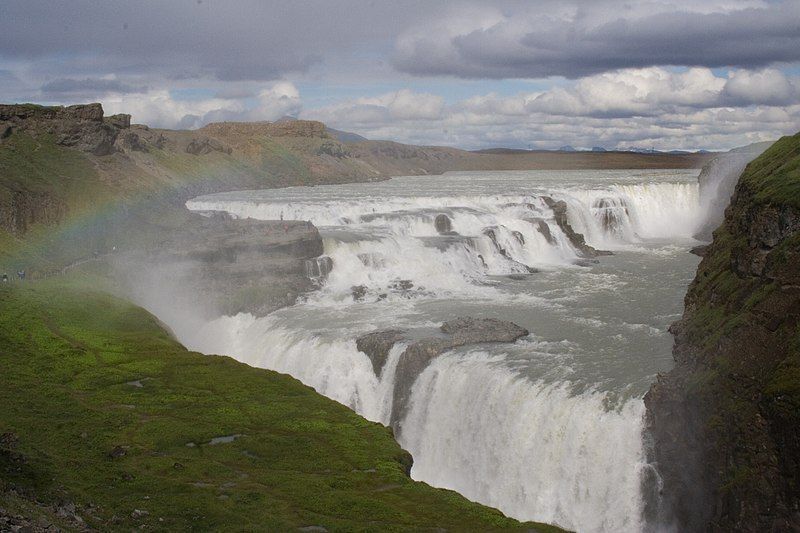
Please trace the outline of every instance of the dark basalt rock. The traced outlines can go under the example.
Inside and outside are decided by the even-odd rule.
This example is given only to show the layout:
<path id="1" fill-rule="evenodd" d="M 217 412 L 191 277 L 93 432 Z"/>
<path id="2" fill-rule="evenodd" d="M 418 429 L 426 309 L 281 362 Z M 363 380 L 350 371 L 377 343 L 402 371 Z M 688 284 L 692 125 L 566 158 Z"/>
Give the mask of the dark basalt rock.
<path id="1" fill-rule="evenodd" d="M 567 204 L 562 200 L 557 201 L 544 195 L 542 199 L 554 213 L 554 220 L 576 249 L 583 257 L 593 257 L 613 254 L 609 251 L 598 250 L 587 244 L 583 235 L 574 231 L 568 221 L 567 212 Z"/>
<path id="2" fill-rule="evenodd" d="M 690 249 L 690 253 L 691 253 L 700 257 L 704 257 L 708 250 L 709 245 L 697 245 L 699 246 L 695 246 Z"/>
<path id="3" fill-rule="evenodd" d="M 354 301 L 362 301 L 366 295 L 367 291 L 367 287 L 363 285 L 360 285 L 351 287 L 351 293 Z"/>
<path id="4" fill-rule="evenodd" d="M 499 244 L 497 237 L 497 228 L 493 227 L 482 229 L 482 233 L 488 237 L 492 242 L 494 246 L 497 250 L 503 257 L 510 258 L 510 257 L 506 249 Z"/>
<path id="5" fill-rule="evenodd" d="M 131 114 L 117 114 L 107 117 L 103 118 L 106 123 L 119 129 L 129 129 L 131 125 Z"/>
<path id="6" fill-rule="evenodd" d="M 471 317 L 461 317 L 442 324 L 440 328 L 441 332 L 452 336 L 451 343 L 455 346 L 467 344 L 491 342 L 513 342 L 520 338 L 529 334 L 527 330 L 511 322 L 491 318 L 479 319 Z"/>
<path id="7" fill-rule="evenodd" d="M 552 245 L 556 243 L 555 239 L 552 235 L 549 225 L 543 219 L 537 218 L 527 218 L 526 221 L 533 225 L 540 234 L 545 238 L 548 243 Z"/>
<path id="8" fill-rule="evenodd" d="M 22 235 L 27 232 L 30 227 L 36 224 L 41 224 L 49 226 L 57 225 L 67 218 L 68 208 L 65 202 L 56 196 L 47 192 L 15 191 L 4 202 L 0 202 L 0 227 L 14 235 Z"/>
<path id="9" fill-rule="evenodd" d="M 445 214 L 440 214 L 435 217 L 434 225 L 437 232 L 441 235 L 450 235 L 454 234 L 452 227 L 452 223 L 450 218 Z"/>
<path id="10" fill-rule="evenodd" d="M 404 293 L 409 291 L 414 288 L 414 283 L 410 280 L 396 280 L 390 283 L 390 289 L 396 292 Z"/>
<path id="11" fill-rule="evenodd" d="M 527 330 L 511 322 L 494 319 L 483 319 L 468 317 L 461 317 L 442 324 L 438 332 L 409 331 L 391 330 L 373 332 L 358 338 L 356 344 L 359 349 L 370 357 L 377 376 L 381 372 L 390 351 L 397 342 L 406 341 L 410 343 L 401 356 L 395 374 L 391 424 L 395 429 L 399 429 L 399 423 L 406 406 L 411 388 L 415 380 L 435 357 L 453 348 L 473 344 L 501 342 L 510 343 L 529 334 Z"/>

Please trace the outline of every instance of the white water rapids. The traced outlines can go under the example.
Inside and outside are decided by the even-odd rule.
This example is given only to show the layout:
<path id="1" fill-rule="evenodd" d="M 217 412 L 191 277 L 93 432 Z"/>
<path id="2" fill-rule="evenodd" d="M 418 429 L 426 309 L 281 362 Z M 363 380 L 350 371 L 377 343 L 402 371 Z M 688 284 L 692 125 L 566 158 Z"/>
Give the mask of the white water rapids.
<path id="1" fill-rule="evenodd" d="M 643 477 L 649 472 L 643 440 L 643 396 L 656 373 L 671 368 L 669 324 L 680 315 L 682 297 L 698 261 L 686 252 L 701 216 L 695 171 L 537 171 L 523 172 L 448 173 L 443 176 L 398 178 L 377 183 L 227 193 L 193 199 L 187 207 L 200 211 L 225 211 L 242 218 L 310 220 L 320 229 L 332 269 L 318 265 L 308 271 L 319 278 L 320 288 L 295 305 L 260 318 L 245 314 L 220 318 L 200 328 L 170 324 L 186 346 L 208 353 L 227 353 L 250 365 L 286 372 L 370 419 L 395 426 L 399 442 L 414 455 L 413 478 L 452 489 L 517 518 L 548 522 L 579 531 L 642 531 L 648 527 L 644 515 Z M 409 403 L 400 420 L 391 420 L 396 367 L 405 346 L 396 344 L 378 377 L 368 357 L 356 349 L 355 338 L 376 329 L 432 328 L 456 316 L 490 317 L 513 321 L 532 333 L 516 343 L 469 346 L 439 355 L 412 383 Z M 557 222 L 554 202 L 565 201 L 570 225 L 595 247 L 615 253 L 588 263 Z"/>

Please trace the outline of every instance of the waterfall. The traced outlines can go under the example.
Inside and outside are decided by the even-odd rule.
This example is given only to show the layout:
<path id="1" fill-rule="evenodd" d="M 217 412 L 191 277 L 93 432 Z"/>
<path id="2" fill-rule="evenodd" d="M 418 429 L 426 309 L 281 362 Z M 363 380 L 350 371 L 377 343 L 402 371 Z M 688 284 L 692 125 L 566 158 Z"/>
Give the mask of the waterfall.
<path id="1" fill-rule="evenodd" d="M 452 489 L 516 518 L 551 522 L 576 531 L 644 531 L 643 484 L 654 468 L 646 463 L 643 438 L 643 393 L 654 374 L 671 364 L 666 326 L 680 310 L 680 296 L 696 264 L 684 250 L 703 218 L 694 177 L 682 171 L 666 171 L 659 180 L 633 170 L 596 176 L 590 172 L 560 174 L 535 181 L 536 173 L 458 174 L 436 178 L 403 178 L 375 184 L 235 192 L 197 198 L 186 204 L 197 211 L 225 211 L 240 218 L 312 220 L 323 236 L 325 256 L 305 262 L 307 274 L 319 287 L 294 306 L 260 318 L 245 314 L 216 318 L 200 328 L 183 328 L 182 341 L 192 350 L 228 354 L 248 364 L 287 373 L 371 420 L 389 425 L 396 382 L 394 374 L 406 346 L 395 344 L 378 376 L 369 358 L 356 347 L 355 339 L 368 331 L 395 328 L 434 333 L 441 321 L 460 314 L 506 317 L 531 330 L 530 338 L 513 344 L 462 348 L 437 356 L 414 380 L 396 438 L 414 457 L 413 478 Z M 613 251 L 617 257 L 587 263 L 585 253 L 569 236 L 575 230 L 594 248 Z M 556 205 L 566 205 L 567 232 Z M 655 294 L 666 287 L 673 300 Z"/>

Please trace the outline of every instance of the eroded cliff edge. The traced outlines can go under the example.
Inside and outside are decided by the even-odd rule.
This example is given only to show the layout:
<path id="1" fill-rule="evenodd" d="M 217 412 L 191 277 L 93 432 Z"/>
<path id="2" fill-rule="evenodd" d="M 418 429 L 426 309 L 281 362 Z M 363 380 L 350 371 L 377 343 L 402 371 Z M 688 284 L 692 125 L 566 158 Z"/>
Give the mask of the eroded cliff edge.
<path id="1" fill-rule="evenodd" d="M 673 353 L 676 365 L 671 372 L 661 375 L 645 397 L 648 413 L 648 427 L 653 443 L 652 453 L 662 479 L 657 521 L 684 531 L 788 531 L 800 529 L 800 325 L 800 134 L 783 138 L 747 166 L 739 180 L 733 198 L 687 292 L 683 317 L 670 328 L 675 337 Z"/>

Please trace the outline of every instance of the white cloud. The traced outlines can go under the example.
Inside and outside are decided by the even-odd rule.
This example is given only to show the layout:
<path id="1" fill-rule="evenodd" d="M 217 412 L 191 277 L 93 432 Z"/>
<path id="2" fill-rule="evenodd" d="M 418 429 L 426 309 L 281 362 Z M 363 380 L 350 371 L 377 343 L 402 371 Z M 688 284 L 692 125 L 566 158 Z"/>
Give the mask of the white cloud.
<path id="1" fill-rule="evenodd" d="M 112 94 L 101 99 L 106 114 L 125 113 L 131 114 L 133 122 L 146 124 L 156 127 L 174 128 L 181 127 L 192 128 L 202 126 L 202 117 L 215 112 L 225 112 L 232 113 L 244 111 L 241 102 L 215 98 L 196 100 L 177 100 L 167 90 L 157 90 L 141 94 Z"/>
<path id="2" fill-rule="evenodd" d="M 290 82 L 282 81 L 276 83 L 270 87 L 263 90 L 258 94 L 258 105 L 250 112 L 251 120 L 275 120 L 287 115 L 295 115 L 300 112 L 302 105 L 300 94 L 297 88 Z"/>
<path id="3" fill-rule="evenodd" d="M 226 121 L 242 121 L 275 120 L 283 116 L 298 114 L 302 107 L 300 93 L 291 82 L 279 81 L 265 88 L 258 93 L 256 106 L 248 106 L 246 100 L 216 97 L 185 100 L 175 98 L 166 90 L 151 91 L 140 94 L 110 94 L 100 99 L 106 114 L 130 113 L 134 122 L 147 124 L 154 127 L 195 129 L 211 122 Z"/>
<path id="4" fill-rule="evenodd" d="M 444 100 L 441 96 L 425 93 L 420 93 L 405 89 L 372 97 L 367 97 L 339 103 L 304 114 L 304 118 L 313 118 L 332 123 L 344 122 L 366 126 L 384 124 L 391 122 L 420 121 L 438 120 L 443 118 Z"/>
<path id="5" fill-rule="evenodd" d="M 800 86 L 795 80 L 791 80 L 780 71 L 773 69 L 767 69 L 755 72 L 743 70 L 733 72 L 725 85 L 723 94 L 730 99 L 732 104 L 745 105 L 754 104 L 787 105 L 798 100 L 800 96 Z"/>
<path id="6" fill-rule="evenodd" d="M 624 68 L 679 65 L 687 66 L 761 68 L 781 63 L 800 61 L 800 37 L 796 22 L 800 13 L 800 1 L 786 0 L 782 2 L 734 1 L 717 2 L 597 0 L 592 2 L 554 2 L 518 3 L 504 9 L 469 10 L 460 5 L 451 6 L 451 14 L 444 18 L 448 23 L 425 21 L 407 29 L 396 38 L 393 60 L 399 70 L 421 76 L 454 76 L 468 78 L 544 78 L 554 76 L 573 78 Z"/>
<path id="7" fill-rule="evenodd" d="M 756 71 L 736 70 L 727 75 L 715 75 L 710 69 L 695 68 L 678 71 L 652 67 L 641 69 L 628 69 L 591 76 L 544 91 L 502 96 L 492 93 L 465 99 L 450 105 L 433 106 L 426 112 L 405 115 L 392 113 L 390 109 L 400 92 L 369 99 L 358 99 L 304 112 L 304 117 L 322 120 L 339 129 L 348 129 L 372 138 L 386 138 L 421 144 L 445 144 L 470 148 L 490 145 L 553 148 L 566 144 L 582 147 L 601 145 L 608 148 L 642 146 L 664 149 L 726 148 L 793 132 L 800 127 L 800 93 L 796 90 L 797 82 L 774 70 Z M 425 108 L 420 103 L 432 99 L 430 95 L 403 91 L 404 108 Z"/>

